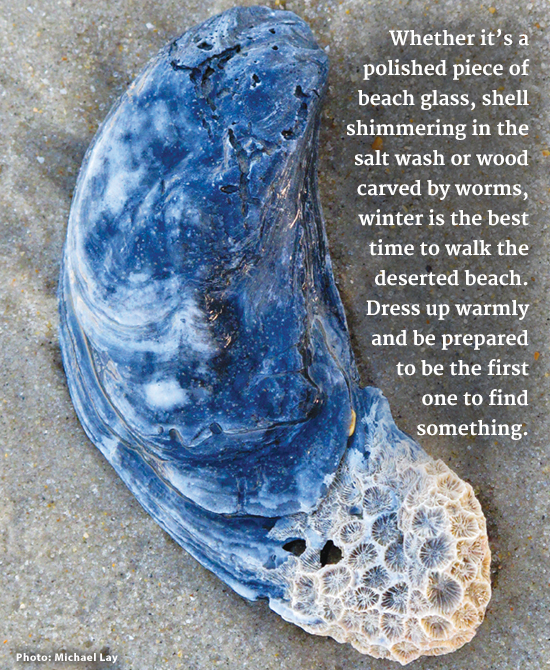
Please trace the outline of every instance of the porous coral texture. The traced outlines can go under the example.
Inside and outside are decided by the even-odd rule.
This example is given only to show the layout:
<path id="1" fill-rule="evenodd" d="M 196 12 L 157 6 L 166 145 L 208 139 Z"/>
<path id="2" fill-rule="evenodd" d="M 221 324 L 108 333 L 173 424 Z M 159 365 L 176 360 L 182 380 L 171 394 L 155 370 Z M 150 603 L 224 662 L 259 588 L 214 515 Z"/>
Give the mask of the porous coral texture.
<path id="1" fill-rule="evenodd" d="M 393 458 L 381 443 L 363 468 L 350 460 L 343 463 L 323 504 L 311 515 L 296 515 L 296 525 L 286 524 L 284 534 L 307 537 L 306 548 L 300 556 L 293 557 L 287 574 L 289 598 L 292 610 L 302 617 L 301 626 L 309 632 L 332 637 L 340 642 L 349 642 L 359 651 L 375 657 L 395 660 L 404 665 L 423 655 L 441 655 L 459 648 L 471 639 L 482 620 L 490 595 L 490 555 L 485 520 L 472 488 L 440 461 L 434 461 L 424 454 L 420 459 L 408 457 L 405 444 L 399 457 Z M 320 542 L 325 542 L 325 550 L 320 550 Z"/>

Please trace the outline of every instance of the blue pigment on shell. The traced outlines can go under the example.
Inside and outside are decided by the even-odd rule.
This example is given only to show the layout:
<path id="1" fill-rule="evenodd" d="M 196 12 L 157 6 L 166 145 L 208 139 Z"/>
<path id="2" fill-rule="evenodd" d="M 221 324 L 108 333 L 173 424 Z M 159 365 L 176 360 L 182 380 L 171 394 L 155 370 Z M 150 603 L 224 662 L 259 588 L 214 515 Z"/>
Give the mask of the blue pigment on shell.
<path id="1" fill-rule="evenodd" d="M 405 635 L 406 623 L 392 622 L 413 607 L 415 587 L 435 617 L 457 611 L 466 587 L 450 576 L 435 583 L 427 568 L 450 572 L 458 550 L 450 530 L 453 520 L 443 514 L 436 532 L 413 523 L 450 470 L 433 463 L 415 442 L 398 430 L 380 391 L 360 388 L 342 304 L 334 281 L 317 189 L 317 143 L 321 107 L 329 64 L 307 25 L 293 13 L 243 6 L 213 17 L 164 48 L 130 87 L 102 125 L 85 158 L 72 205 L 60 283 L 61 347 L 73 404 L 86 431 L 142 505 L 174 539 L 247 599 L 268 598 L 273 609 L 310 631 L 350 642 L 361 651 L 402 661 L 420 655 L 421 637 L 405 652 L 396 635 Z M 353 618 L 381 602 L 376 636 Z M 450 622 L 455 647 L 466 640 L 460 626 Z M 364 581 L 373 570 L 385 579 L 374 584 Z M 429 604 L 430 588 L 446 591 Z M 461 497 L 470 495 L 459 478 Z M 489 551 L 480 549 L 479 567 Z M 431 650 L 443 644 L 436 635 Z"/>

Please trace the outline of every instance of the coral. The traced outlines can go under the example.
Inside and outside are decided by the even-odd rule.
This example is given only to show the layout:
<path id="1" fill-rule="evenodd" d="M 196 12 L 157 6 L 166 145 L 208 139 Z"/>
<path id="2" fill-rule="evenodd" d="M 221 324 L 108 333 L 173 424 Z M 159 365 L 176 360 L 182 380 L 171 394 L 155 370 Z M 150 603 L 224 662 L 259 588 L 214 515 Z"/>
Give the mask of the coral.
<path id="1" fill-rule="evenodd" d="M 433 461 L 423 453 L 417 454 L 413 467 L 418 477 L 410 477 L 411 455 L 405 451 L 396 461 L 391 461 L 389 446 L 380 441 L 370 455 L 377 465 L 365 464 L 363 468 L 344 462 L 341 467 L 358 475 L 362 504 L 360 525 L 350 513 L 337 491 L 331 493 L 318 511 L 333 522 L 326 534 L 342 552 L 338 565 L 320 566 L 312 573 L 299 556 L 295 558 L 288 578 L 292 581 L 306 574 L 317 575 L 323 585 L 339 595 L 338 602 L 321 597 L 310 621 L 299 624 L 308 631 L 350 642 L 357 650 L 375 657 L 395 660 L 404 665 L 423 655 L 438 655 L 448 653 L 468 642 L 481 622 L 490 596 L 488 569 L 490 557 L 483 514 L 470 485 L 460 480 L 440 461 Z M 337 489 L 347 477 L 335 477 L 332 487 Z M 406 481 L 400 478 L 406 470 Z M 330 505 L 330 513 L 322 508 Z M 305 535 L 310 535 L 306 524 Z"/>

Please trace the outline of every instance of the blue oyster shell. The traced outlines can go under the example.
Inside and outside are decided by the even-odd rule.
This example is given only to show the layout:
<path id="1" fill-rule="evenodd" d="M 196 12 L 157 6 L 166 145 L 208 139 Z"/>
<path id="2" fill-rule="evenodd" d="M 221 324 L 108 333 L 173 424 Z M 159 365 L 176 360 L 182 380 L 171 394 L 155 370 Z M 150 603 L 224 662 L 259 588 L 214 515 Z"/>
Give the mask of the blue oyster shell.
<path id="1" fill-rule="evenodd" d="M 268 597 L 272 608 L 307 630 L 351 643 L 361 651 L 405 661 L 424 653 L 442 653 L 442 631 L 459 647 L 481 619 L 466 608 L 457 624 L 458 608 L 486 602 L 483 578 L 488 551 L 480 508 L 467 486 L 442 465 L 434 464 L 418 445 L 396 428 L 384 397 L 375 389 L 360 389 L 343 309 L 333 277 L 316 183 L 318 126 L 329 64 L 307 25 L 293 13 L 243 6 L 213 17 L 164 48 L 130 87 L 102 125 L 84 160 L 72 205 L 60 283 L 61 348 L 73 403 L 85 430 L 143 506 L 175 540 L 246 598 Z M 460 563 L 458 542 L 478 545 L 475 565 Z M 409 613 L 422 629 L 413 634 L 404 617 Z M 466 599 L 469 582 L 482 584 Z"/>
<path id="2" fill-rule="evenodd" d="M 291 14 L 256 8 L 230 11 L 190 31 L 163 50 L 124 95 L 101 128 L 85 160 L 74 199 L 67 238 L 62 283 L 63 348 L 72 385 L 81 384 L 84 398 L 77 402 L 92 434 L 105 431 L 133 447 L 164 482 L 193 502 L 216 513 L 274 516 L 311 509 L 326 491 L 325 477 L 335 472 L 346 445 L 352 410 L 351 387 L 356 376 L 342 306 L 333 280 L 316 188 L 315 149 L 321 100 L 326 83 L 328 62 L 305 23 Z"/>

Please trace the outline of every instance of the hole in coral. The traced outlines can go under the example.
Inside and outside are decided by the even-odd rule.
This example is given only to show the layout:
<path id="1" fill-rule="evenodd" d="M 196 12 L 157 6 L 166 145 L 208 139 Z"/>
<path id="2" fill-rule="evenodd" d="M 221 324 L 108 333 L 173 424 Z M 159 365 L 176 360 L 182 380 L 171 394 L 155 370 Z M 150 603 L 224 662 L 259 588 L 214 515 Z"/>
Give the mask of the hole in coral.
<path id="1" fill-rule="evenodd" d="M 270 28 L 269 31 L 270 33 L 275 34 L 275 32 L 276 32 L 274 28 Z"/>
<path id="2" fill-rule="evenodd" d="M 281 133 L 284 138 L 288 140 L 288 139 L 292 139 L 294 137 L 294 133 L 292 129 L 286 129 L 288 130 L 283 130 Z"/>
<path id="3" fill-rule="evenodd" d="M 294 554 L 295 556 L 299 556 L 305 552 L 306 548 L 306 541 L 302 539 L 295 539 L 283 545 L 283 549 L 288 552 Z"/>
<path id="4" fill-rule="evenodd" d="M 363 508 L 356 505 L 353 506 L 349 508 L 349 513 L 350 515 L 362 518 L 363 516 Z"/>
<path id="5" fill-rule="evenodd" d="M 277 49 L 278 51 L 278 45 L 277 47 L 276 45 L 271 48 L 276 51 Z"/>
<path id="6" fill-rule="evenodd" d="M 329 564 L 335 564 L 339 562 L 342 558 L 342 552 L 340 548 L 335 545 L 331 540 L 328 540 L 321 551 L 320 558 L 320 562 L 322 566 Z"/>
<path id="7" fill-rule="evenodd" d="M 199 44 L 197 44 L 197 48 L 208 51 L 212 49 L 213 47 L 214 46 L 206 41 L 204 41 Z"/>

